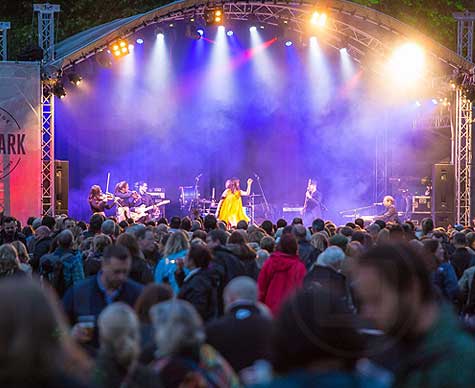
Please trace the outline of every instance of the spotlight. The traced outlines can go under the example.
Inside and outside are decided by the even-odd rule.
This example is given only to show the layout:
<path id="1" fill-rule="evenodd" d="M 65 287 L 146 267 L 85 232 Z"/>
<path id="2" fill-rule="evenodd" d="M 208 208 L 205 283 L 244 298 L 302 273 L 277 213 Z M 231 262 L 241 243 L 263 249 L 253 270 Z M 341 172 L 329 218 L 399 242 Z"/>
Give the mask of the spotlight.
<path id="1" fill-rule="evenodd" d="M 77 86 L 79 86 L 80 85 L 82 81 L 82 77 L 79 74 L 75 73 L 71 73 L 67 75 L 70 82 L 71 83 Z"/>
<path id="2" fill-rule="evenodd" d="M 145 41 L 141 38 L 138 38 L 136 41 L 137 44 L 143 44 L 144 42 Z"/>
<path id="3" fill-rule="evenodd" d="M 389 62 L 389 69 L 391 72 L 395 81 L 399 83 L 403 82 L 407 85 L 412 85 L 416 81 L 421 78 L 425 70 L 425 53 L 423 48 L 417 44 L 413 43 L 405 43 L 394 50 Z"/>
<path id="4" fill-rule="evenodd" d="M 185 36 L 188 38 L 196 40 L 200 40 L 204 33 L 204 30 L 200 28 L 198 30 L 194 24 L 188 24 L 186 25 Z"/>
<path id="5" fill-rule="evenodd" d="M 123 39 L 119 39 L 118 41 L 114 42 L 110 45 L 110 50 L 115 58 L 119 58 L 129 54 L 129 45 L 127 40 Z"/>
<path id="6" fill-rule="evenodd" d="M 61 80 L 57 80 L 52 87 L 51 92 L 53 95 L 61 99 L 65 97 L 66 96 L 66 92 L 63 84 Z"/>
<path id="7" fill-rule="evenodd" d="M 311 36 L 309 40 L 310 41 L 310 45 L 312 46 L 316 45 L 317 42 L 317 38 L 315 36 Z"/>
<path id="8" fill-rule="evenodd" d="M 421 107 L 421 103 L 418 101 L 415 102 L 416 107 Z"/>
<path id="9" fill-rule="evenodd" d="M 436 105 L 438 104 L 438 100 L 434 98 L 433 100 L 432 98 L 432 102 L 435 106 Z"/>
<path id="10" fill-rule="evenodd" d="M 311 16 L 310 21 L 311 24 L 318 27 L 323 27 L 326 25 L 327 19 L 328 17 L 326 13 L 321 11 L 314 11 Z"/>
<path id="11" fill-rule="evenodd" d="M 251 26 L 249 29 L 250 32 L 256 32 L 257 31 L 257 27 L 255 26 Z"/>
<path id="12" fill-rule="evenodd" d="M 224 11 L 222 7 L 217 7 L 215 8 L 207 9 L 205 13 L 205 17 L 206 25 L 223 25 L 224 23 Z"/>
<path id="13" fill-rule="evenodd" d="M 285 46 L 289 47 L 293 45 L 293 42 L 289 40 L 285 42 Z"/>
<path id="14" fill-rule="evenodd" d="M 223 32 L 225 31 L 225 27 L 221 25 L 222 26 L 218 26 L 218 31 Z"/>
<path id="15" fill-rule="evenodd" d="M 163 40 L 165 36 L 165 32 L 164 28 L 160 27 L 157 27 L 155 31 L 155 33 L 157 37 L 158 38 L 156 39 Z"/>
<path id="16" fill-rule="evenodd" d="M 227 32 L 227 36 L 231 37 L 232 35 L 233 37 L 233 33 L 234 34 L 232 30 L 228 30 Z"/>
<path id="17" fill-rule="evenodd" d="M 343 54 L 348 54 L 348 51 L 346 47 L 344 47 L 340 49 L 340 53 Z"/>

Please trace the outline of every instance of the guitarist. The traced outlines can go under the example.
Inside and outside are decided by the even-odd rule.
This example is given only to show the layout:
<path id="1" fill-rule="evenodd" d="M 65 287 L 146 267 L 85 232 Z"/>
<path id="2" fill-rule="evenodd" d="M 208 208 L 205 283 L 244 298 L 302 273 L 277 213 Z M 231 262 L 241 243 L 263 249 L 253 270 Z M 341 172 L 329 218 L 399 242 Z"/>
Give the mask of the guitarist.
<path id="1" fill-rule="evenodd" d="M 137 183 L 138 193 L 138 199 L 134 202 L 133 206 L 136 207 L 140 206 L 149 207 L 154 205 L 154 201 L 152 197 L 148 192 L 147 194 L 148 186 L 147 182 L 141 181 Z M 146 214 L 146 217 L 142 217 L 141 221 L 146 222 L 144 221 L 148 221 L 151 217 L 154 209 L 153 208 L 149 210 L 148 210 Z"/>

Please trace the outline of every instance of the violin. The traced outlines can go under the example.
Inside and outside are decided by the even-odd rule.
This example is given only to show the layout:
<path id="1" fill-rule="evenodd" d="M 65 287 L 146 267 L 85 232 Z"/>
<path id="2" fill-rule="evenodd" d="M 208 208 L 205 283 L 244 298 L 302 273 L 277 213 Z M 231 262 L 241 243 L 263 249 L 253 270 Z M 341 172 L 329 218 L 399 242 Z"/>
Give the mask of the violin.
<path id="1" fill-rule="evenodd" d="M 100 199 L 103 201 L 115 200 L 115 196 L 113 194 L 109 193 L 104 193 L 100 195 Z"/>

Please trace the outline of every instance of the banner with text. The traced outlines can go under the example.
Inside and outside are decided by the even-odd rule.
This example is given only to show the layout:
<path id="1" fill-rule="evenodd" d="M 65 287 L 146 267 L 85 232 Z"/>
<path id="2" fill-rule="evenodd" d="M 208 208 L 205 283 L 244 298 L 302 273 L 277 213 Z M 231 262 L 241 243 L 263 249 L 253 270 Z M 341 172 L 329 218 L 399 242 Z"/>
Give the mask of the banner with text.
<path id="1" fill-rule="evenodd" d="M 40 67 L 38 63 L 22 63 L 0 62 L 0 207 L 6 215 L 11 215 L 25 222 L 29 216 L 39 216 L 41 212 L 41 129 L 40 104 L 41 94 Z"/>

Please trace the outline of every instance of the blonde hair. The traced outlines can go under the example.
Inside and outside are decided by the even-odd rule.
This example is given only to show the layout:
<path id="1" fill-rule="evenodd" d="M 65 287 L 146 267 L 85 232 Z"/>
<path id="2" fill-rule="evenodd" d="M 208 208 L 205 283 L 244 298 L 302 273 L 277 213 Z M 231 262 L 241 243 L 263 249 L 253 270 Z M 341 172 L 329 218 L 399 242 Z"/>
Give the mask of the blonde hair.
<path id="1" fill-rule="evenodd" d="M 322 252 L 329 246 L 329 242 L 327 237 L 326 234 L 320 232 L 312 235 L 310 242 L 311 245 Z"/>
<path id="2" fill-rule="evenodd" d="M 0 246 L 0 277 L 3 277 L 11 275 L 16 271 L 14 270 L 19 270 L 20 263 L 18 257 L 18 253 L 14 246 L 10 244 L 4 244 Z"/>
<path id="3" fill-rule="evenodd" d="M 165 246 L 163 254 L 164 257 L 167 257 L 171 255 L 184 250 L 188 250 L 190 248 L 190 244 L 187 236 L 183 231 L 179 230 L 171 234 L 168 239 Z"/>
<path id="4" fill-rule="evenodd" d="M 18 256 L 19 262 L 23 262 L 26 263 L 29 261 L 29 257 L 27 249 L 25 245 L 21 241 L 15 240 L 17 241 L 14 241 L 10 244 L 16 249 Z"/>

